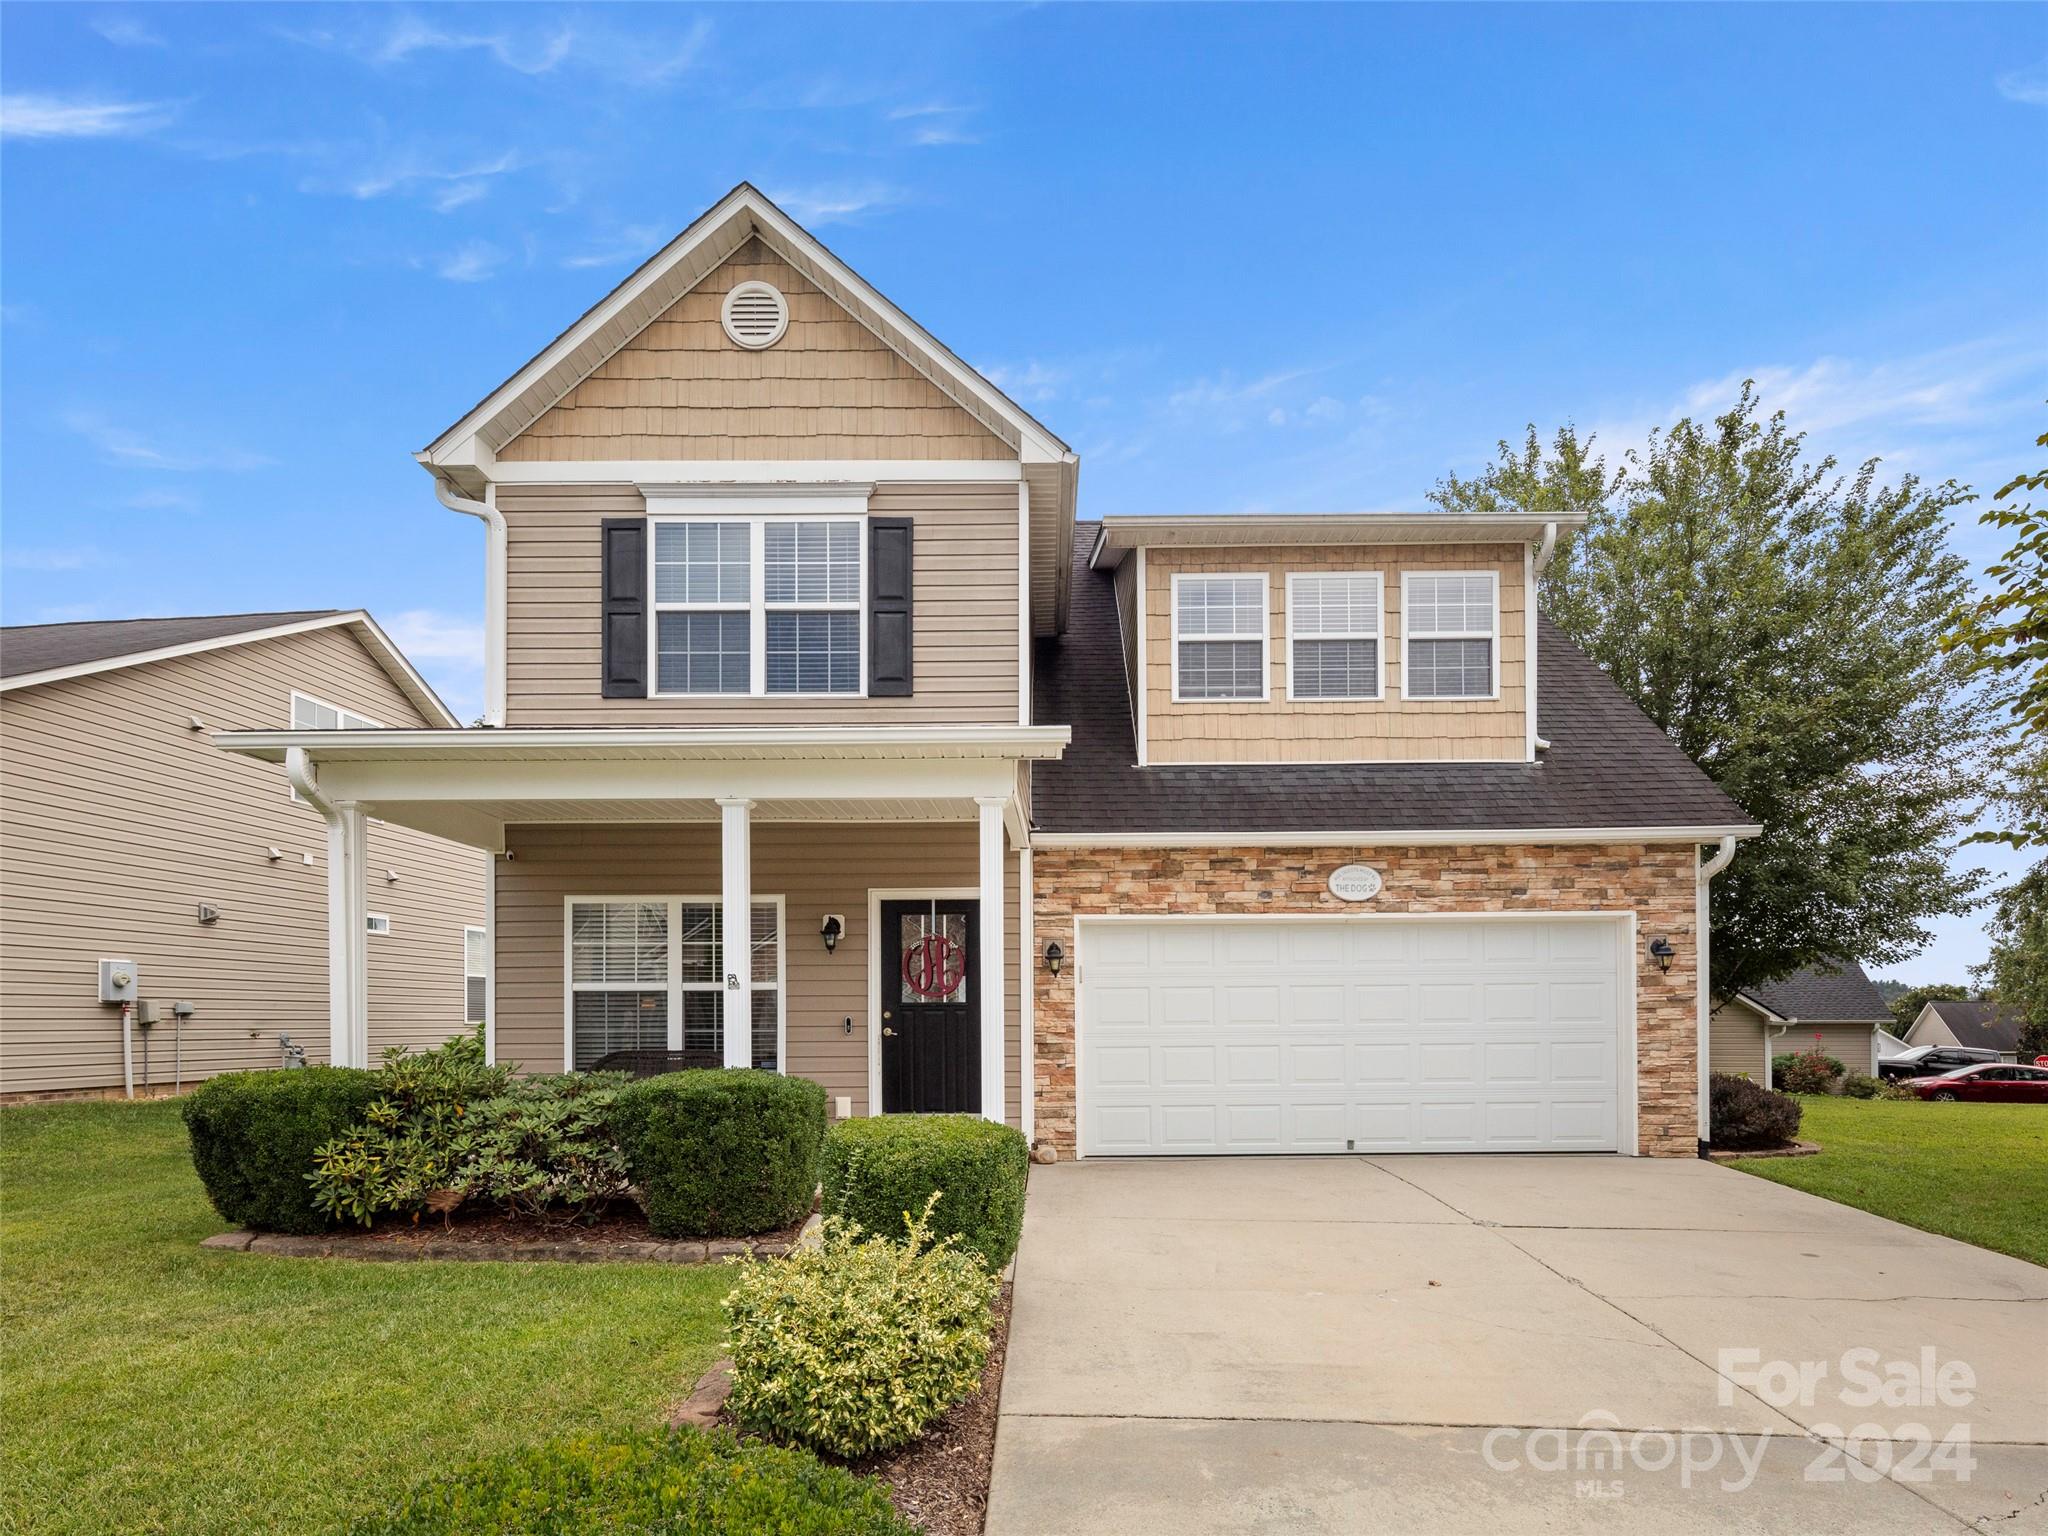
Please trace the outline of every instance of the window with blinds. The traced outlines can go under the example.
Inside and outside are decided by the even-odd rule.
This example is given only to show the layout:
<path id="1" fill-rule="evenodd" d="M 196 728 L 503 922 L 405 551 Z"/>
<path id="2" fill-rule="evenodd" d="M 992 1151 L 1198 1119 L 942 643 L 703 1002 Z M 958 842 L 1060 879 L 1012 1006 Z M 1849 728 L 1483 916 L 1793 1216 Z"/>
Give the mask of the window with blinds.
<path id="1" fill-rule="evenodd" d="M 1266 697 L 1267 577 L 1256 574 L 1218 575 L 1175 574 L 1172 580 L 1173 697 L 1179 701 L 1260 700 Z"/>
<path id="2" fill-rule="evenodd" d="M 569 903 L 570 995 L 570 1066 L 585 1070 L 609 1051 L 637 1049 L 683 1052 L 691 1066 L 716 1067 L 724 1065 L 725 968 L 721 905 L 712 897 L 642 899 L 576 899 Z M 750 958 L 752 987 L 751 1060 L 756 1068 L 781 1071 L 784 1011 L 781 901 L 756 901 L 751 908 Z"/>
<path id="3" fill-rule="evenodd" d="M 1295 573 L 1288 576 L 1288 692 L 1291 699 L 1375 700 L 1382 696 L 1381 649 L 1382 576 L 1376 572 Z"/>
<path id="4" fill-rule="evenodd" d="M 1492 572 L 1461 573 L 1409 572 L 1403 578 L 1403 694 L 1409 699 L 1489 699 L 1497 696 L 1498 577 Z"/>

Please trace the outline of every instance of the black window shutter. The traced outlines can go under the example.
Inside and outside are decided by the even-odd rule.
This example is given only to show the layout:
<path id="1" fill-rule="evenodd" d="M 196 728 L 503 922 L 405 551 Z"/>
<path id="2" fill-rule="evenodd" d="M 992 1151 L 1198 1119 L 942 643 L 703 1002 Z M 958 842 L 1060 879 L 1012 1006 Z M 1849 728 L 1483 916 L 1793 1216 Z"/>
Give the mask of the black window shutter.
<path id="1" fill-rule="evenodd" d="M 876 517 L 869 520 L 869 696 L 896 697 L 912 695 L 913 519 Z"/>
<path id="2" fill-rule="evenodd" d="M 609 518 L 602 520 L 602 696 L 606 698 L 645 698 L 648 694 L 647 661 L 647 525 L 644 518 Z"/>

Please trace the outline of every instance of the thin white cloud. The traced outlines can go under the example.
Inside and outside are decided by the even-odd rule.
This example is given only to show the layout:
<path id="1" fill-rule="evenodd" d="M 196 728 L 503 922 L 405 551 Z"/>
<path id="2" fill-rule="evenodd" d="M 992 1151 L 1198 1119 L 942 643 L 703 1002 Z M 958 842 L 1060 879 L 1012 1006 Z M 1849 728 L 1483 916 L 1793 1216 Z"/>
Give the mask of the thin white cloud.
<path id="1" fill-rule="evenodd" d="M 362 201 L 424 189 L 437 198 L 451 187 L 484 182 L 519 169 L 524 162 L 516 151 L 507 151 L 485 158 L 445 156 L 415 145 L 381 148 L 364 156 L 358 164 L 333 174 L 311 176 L 301 182 L 301 191 L 344 195 Z"/>
<path id="2" fill-rule="evenodd" d="M 90 24 L 95 32 L 107 41 L 121 47 L 146 47 L 163 48 L 168 46 L 166 39 L 137 18 L 123 15 L 108 15 L 95 18 Z"/>
<path id="3" fill-rule="evenodd" d="M 640 87 L 661 87 L 698 63 L 714 32 L 709 18 L 699 18 L 679 33 L 624 32 L 590 25 L 591 12 L 579 13 L 577 22 L 544 27 L 473 30 L 444 25 L 408 11 L 386 22 L 344 30 L 321 28 L 279 31 L 281 35 L 302 45 L 343 52 L 375 68 L 398 68 L 432 54 L 478 53 L 504 68 L 532 78 L 546 77 L 574 69 Z"/>
<path id="4" fill-rule="evenodd" d="M 487 241 L 473 241 L 435 260 L 436 274 L 447 280 L 467 283 L 489 280 L 506 258 L 504 252 Z"/>
<path id="5" fill-rule="evenodd" d="M 69 604 L 45 606 L 37 610 L 36 623 L 68 623 L 86 621 L 101 618 L 105 612 L 104 604 L 89 601 Z"/>
<path id="6" fill-rule="evenodd" d="M 887 116 L 892 122 L 927 117 L 956 115 L 968 112 L 972 108 L 941 102 L 902 105 L 889 111 Z"/>
<path id="7" fill-rule="evenodd" d="M 882 183 L 865 183 L 856 185 L 825 185 L 772 190 L 766 195 L 802 224 L 814 226 L 850 220 L 865 214 L 898 206 L 907 201 L 907 194 L 897 188 Z"/>
<path id="8" fill-rule="evenodd" d="M 170 103 L 109 100 L 89 97 L 66 97 L 38 93 L 0 94 L 0 137 L 27 139 L 108 138 L 141 135 L 166 125 L 176 113 Z"/>
<path id="9" fill-rule="evenodd" d="M 626 227 L 598 247 L 563 258 L 559 264 L 566 269 L 585 269 L 635 265 L 645 260 L 661 239 L 664 232 L 662 227 L 654 225 L 636 225 Z"/>
<path id="10" fill-rule="evenodd" d="M 471 33 L 445 30 L 411 14 L 400 15 L 369 55 L 373 62 L 388 64 L 400 62 L 415 54 L 430 51 L 481 51 L 503 66 L 522 74 L 539 75 L 552 71 L 568 57 L 575 40 L 574 30 L 565 25 L 551 32 L 518 37 L 508 33 Z"/>
<path id="11" fill-rule="evenodd" d="M 139 510 L 156 510 L 189 509 L 197 506 L 197 499 L 185 492 L 163 488 L 152 488 L 135 494 L 125 499 L 122 504 L 129 508 Z"/>
<path id="12" fill-rule="evenodd" d="M 979 369 L 985 378 L 1010 397 L 1021 402 L 1041 403 L 1055 399 L 1069 376 L 1068 371 L 1033 359 L 1021 365 L 990 364 Z"/>
<path id="13" fill-rule="evenodd" d="M 10 549 L 0 553 L 0 564 L 8 568 L 27 571 L 52 572 L 79 570 L 99 563 L 102 557 L 99 550 L 90 546 L 78 546 L 67 548 L 30 549 Z"/>
<path id="14" fill-rule="evenodd" d="M 1997 77 L 1996 84 L 2000 94 L 2010 100 L 2029 105 L 2048 106 L 2048 57 L 2034 64 L 2004 72 Z"/>
<path id="15" fill-rule="evenodd" d="M 912 144 L 919 147 L 936 147 L 973 145 L 981 143 L 980 137 L 955 127 L 940 125 L 927 125 L 916 130 L 912 137 Z"/>
<path id="16" fill-rule="evenodd" d="M 212 449 L 195 452 L 165 448 L 141 433 L 111 421 L 98 412 L 80 410 L 65 413 L 63 423 L 67 429 L 89 441 L 107 462 L 121 466 L 181 472 L 216 470 L 242 472 L 264 467 L 274 462 L 265 456 L 236 449 Z"/>
<path id="17" fill-rule="evenodd" d="M 451 183 L 436 193 L 430 198 L 435 211 L 445 213 L 482 199 L 488 194 L 488 184 L 481 180 L 468 180 Z"/>
<path id="18" fill-rule="evenodd" d="M 403 611 L 381 621 L 394 643 L 417 666 L 459 719 L 474 719 L 482 712 L 483 624 L 474 617 L 421 608 Z"/>

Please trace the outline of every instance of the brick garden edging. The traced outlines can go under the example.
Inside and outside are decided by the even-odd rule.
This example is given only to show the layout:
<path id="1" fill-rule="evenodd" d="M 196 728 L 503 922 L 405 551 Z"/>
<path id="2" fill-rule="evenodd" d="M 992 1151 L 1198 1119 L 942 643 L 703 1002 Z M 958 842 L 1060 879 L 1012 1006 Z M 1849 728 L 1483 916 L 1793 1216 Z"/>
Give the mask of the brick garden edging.
<path id="1" fill-rule="evenodd" d="M 629 1240 L 600 1244 L 565 1241 L 539 1241 L 527 1243 L 489 1243 L 432 1237 L 413 1240 L 369 1239 L 349 1233 L 314 1236 L 230 1231 L 202 1239 L 200 1247 L 218 1251 L 301 1258 L 343 1258 L 370 1261 L 445 1260 L 515 1262 L 642 1262 L 701 1264 L 737 1257 L 781 1257 L 802 1241 L 818 1218 L 815 1214 L 796 1240 L 719 1239 L 704 1241 Z"/>
<path id="2" fill-rule="evenodd" d="M 1725 1149 L 1717 1150 L 1709 1149 L 1705 1154 L 1708 1160 L 1723 1162 L 1752 1159 L 1800 1157 L 1816 1155 L 1823 1151 L 1819 1144 L 1796 1140 L 1786 1147 L 1752 1150 Z"/>

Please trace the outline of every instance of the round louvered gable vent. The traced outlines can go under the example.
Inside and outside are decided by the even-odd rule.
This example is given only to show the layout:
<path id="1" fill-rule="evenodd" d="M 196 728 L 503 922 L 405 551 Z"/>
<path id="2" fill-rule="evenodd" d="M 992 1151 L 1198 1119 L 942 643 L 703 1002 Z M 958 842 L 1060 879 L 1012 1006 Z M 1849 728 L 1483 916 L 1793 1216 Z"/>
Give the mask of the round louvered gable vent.
<path id="1" fill-rule="evenodd" d="M 779 290 L 765 282 L 749 281 L 736 286 L 726 294 L 722 311 L 723 328 L 734 343 L 747 349 L 762 349 L 773 345 L 786 332 L 789 316 L 787 300 Z"/>

